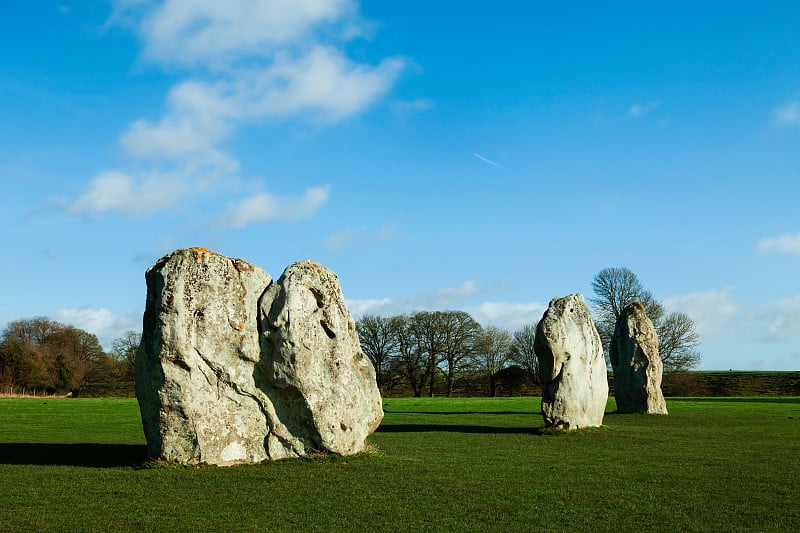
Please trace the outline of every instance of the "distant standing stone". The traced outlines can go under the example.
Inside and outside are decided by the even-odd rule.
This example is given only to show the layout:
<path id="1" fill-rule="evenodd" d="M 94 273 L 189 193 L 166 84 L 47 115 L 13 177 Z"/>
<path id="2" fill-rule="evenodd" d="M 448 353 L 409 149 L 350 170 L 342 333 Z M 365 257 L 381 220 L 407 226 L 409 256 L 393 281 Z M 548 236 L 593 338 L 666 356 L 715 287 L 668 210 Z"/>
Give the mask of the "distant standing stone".
<path id="1" fill-rule="evenodd" d="M 652 321 L 646 316 L 643 306 L 640 302 L 633 302 L 624 309 L 617 321 L 611 343 L 610 356 L 614 374 L 614 389 L 618 413 L 635 413 L 668 414 L 661 388 L 663 366 L 659 355 L 658 340 Z"/>
<path id="2" fill-rule="evenodd" d="M 608 394 L 607 371 L 600 338 L 582 295 L 575 294 L 561 298 L 554 298 L 538 324 L 533 348 L 539 360 L 542 384 L 542 413 L 547 427 L 571 430 L 602 425 Z"/>

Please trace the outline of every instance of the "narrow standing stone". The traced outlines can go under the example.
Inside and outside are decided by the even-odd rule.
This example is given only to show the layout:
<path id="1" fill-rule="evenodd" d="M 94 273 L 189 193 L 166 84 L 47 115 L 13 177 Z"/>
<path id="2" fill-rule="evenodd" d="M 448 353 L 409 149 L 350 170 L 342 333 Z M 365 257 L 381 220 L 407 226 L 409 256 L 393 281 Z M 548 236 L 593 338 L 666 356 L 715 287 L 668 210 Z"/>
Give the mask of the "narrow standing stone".
<path id="1" fill-rule="evenodd" d="M 618 413 L 634 413 L 667 414 L 667 409 L 661 388 L 663 366 L 659 355 L 658 340 L 652 321 L 646 316 L 643 305 L 639 302 L 633 302 L 624 309 L 616 323 L 610 349 L 610 356 L 614 374 L 614 389 Z"/>
<path id="2" fill-rule="evenodd" d="M 570 430 L 601 425 L 608 396 L 607 372 L 600 338 L 582 295 L 575 294 L 566 297 L 553 299 L 537 327 L 534 348 L 540 364 L 540 374 L 542 381 L 542 413 L 547 427 Z"/>

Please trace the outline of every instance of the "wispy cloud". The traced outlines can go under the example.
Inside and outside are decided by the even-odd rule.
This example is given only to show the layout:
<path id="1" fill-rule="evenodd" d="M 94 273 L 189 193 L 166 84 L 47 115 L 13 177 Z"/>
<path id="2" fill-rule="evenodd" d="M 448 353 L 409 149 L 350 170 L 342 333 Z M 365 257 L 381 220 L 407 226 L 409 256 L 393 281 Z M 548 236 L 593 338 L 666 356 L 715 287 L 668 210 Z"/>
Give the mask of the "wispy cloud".
<path id="1" fill-rule="evenodd" d="M 215 0 L 167 0 L 157 3 L 138 0 L 116 0 L 115 5 L 115 17 L 138 16 L 136 29 L 144 44 L 144 59 L 151 62 L 188 67 L 200 66 L 223 70 L 249 58 L 262 58 L 278 51 L 314 40 L 316 29 L 334 33 L 339 39 L 359 33 L 352 28 L 359 26 L 357 3 L 352 0 L 275 0 L 271 1 L 229 0 L 222 2 Z"/>
<path id="2" fill-rule="evenodd" d="M 346 299 L 346 302 L 348 309 L 353 316 L 357 318 L 367 314 L 378 314 L 380 315 L 387 314 L 382 312 L 383 309 L 389 306 L 393 303 L 391 298 L 384 298 L 382 299 Z"/>
<path id="3" fill-rule="evenodd" d="M 505 167 L 498 163 L 482 155 L 477 153 L 473 153 L 473 156 L 482 161 L 488 164 L 501 170 L 508 171 Z"/>
<path id="4" fill-rule="evenodd" d="M 55 313 L 56 320 L 73 326 L 96 335 L 105 350 L 110 350 L 113 341 L 121 336 L 127 330 L 141 331 L 141 323 L 139 314 L 120 315 L 106 308 L 96 308 L 87 307 L 83 308 L 69 308 L 60 310 Z"/>
<path id="5" fill-rule="evenodd" d="M 331 234 L 322 243 L 323 248 L 330 250 L 342 250 L 358 246 L 382 244 L 390 242 L 396 241 L 402 238 L 402 234 L 392 227 L 388 226 L 376 232 L 365 230 L 353 231 L 355 230 L 347 230 Z"/>
<path id="6" fill-rule="evenodd" d="M 485 302 L 470 308 L 468 310 L 477 321 L 485 326 L 491 325 L 503 328 L 510 331 L 515 331 L 526 325 L 538 322 L 547 308 L 547 304 L 535 302 L 523 303 L 499 302 Z"/>
<path id="7" fill-rule="evenodd" d="M 491 325 L 514 331 L 525 325 L 537 322 L 547 308 L 547 304 L 535 302 L 517 302 L 485 301 L 477 303 L 472 302 L 476 296 L 484 295 L 492 291 L 478 285 L 474 280 L 469 280 L 455 286 L 442 288 L 397 299 L 388 298 L 359 299 L 347 300 L 348 309 L 357 318 L 366 314 L 375 314 L 385 316 L 410 313 L 415 311 L 460 310 L 468 312 L 480 323 L 485 326 Z"/>
<path id="8" fill-rule="evenodd" d="M 473 280 L 468 280 L 454 286 L 440 288 L 416 294 L 409 295 L 395 300 L 387 297 L 358 300 L 348 300 L 348 305 L 352 302 L 363 313 L 368 313 L 384 315 L 401 314 L 416 311 L 452 309 L 464 307 L 463 303 L 468 298 L 485 291 Z"/>
<path id="9" fill-rule="evenodd" d="M 639 118 L 650 114 L 656 110 L 660 106 L 660 102 L 653 102 L 649 103 L 635 103 L 628 107 L 627 116 L 634 118 Z"/>
<path id="10" fill-rule="evenodd" d="M 733 297 L 732 287 L 720 290 L 712 290 L 676 296 L 664 299 L 663 304 L 668 311 L 678 311 L 687 313 L 695 322 L 702 341 L 709 341 L 733 333 L 737 328 L 737 317 L 740 307 Z"/>
<path id="11" fill-rule="evenodd" d="M 792 101 L 783 105 L 775 110 L 774 117 L 776 123 L 786 125 L 800 125 L 800 101 Z"/>
<path id="12" fill-rule="evenodd" d="M 433 109 L 434 105 L 432 100 L 423 98 L 410 101 L 399 101 L 392 104 L 391 109 L 399 117 L 404 118 Z"/>
<path id="13" fill-rule="evenodd" d="M 241 200 L 231 205 L 219 219 L 216 223 L 222 227 L 243 228 L 254 222 L 294 222 L 311 217 L 328 201 L 330 193 L 330 187 L 310 187 L 302 197 L 278 197 L 265 192 Z"/>
<path id="14" fill-rule="evenodd" d="M 759 253 L 784 253 L 796 255 L 800 255 L 800 233 L 796 234 L 787 234 L 776 237 L 762 239 L 757 243 L 756 248 Z"/>
<path id="15" fill-rule="evenodd" d="M 178 176 L 157 174 L 146 177 L 135 178 L 122 172 L 110 171 L 98 175 L 93 178 L 82 195 L 69 204 L 69 212 L 75 216 L 95 212 L 119 211 L 128 214 L 137 215 L 153 213 L 172 206 L 183 196 L 197 189 L 184 179 Z"/>
<path id="16" fill-rule="evenodd" d="M 781 342 L 789 340 L 800 340 L 800 295 L 794 295 L 760 307 L 753 315 L 754 325 L 757 329 L 757 339 Z"/>
<path id="17" fill-rule="evenodd" d="M 70 205 L 71 214 L 105 210 L 148 215 L 189 197 L 197 191 L 197 183 L 211 175 L 223 178 L 236 178 L 240 170 L 237 158 L 229 153 L 225 143 L 244 125 L 275 121 L 300 120 L 318 127 L 329 125 L 366 110 L 387 93 L 408 64 L 403 57 L 388 57 L 373 65 L 348 58 L 345 50 L 346 42 L 369 31 L 371 25 L 361 19 L 355 0 L 277 0 L 268 2 L 248 0 L 197 0 L 190 2 L 183 0 L 114 0 L 114 13 L 107 24 L 132 28 L 142 42 L 141 61 L 184 73 L 184 79 L 175 84 L 167 94 L 164 115 L 155 120 L 142 118 L 131 123 L 119 138 L 124 151 L 151 167 L 150 175 L 180 174 L 183 187 L 172 190 L 170 200 L 154 201 L 149 174 L 114 170 L 102 172 L 91 181 L 82 195 Z M 314 188 L 301 201 L 289 205 L 301 208 L 297 216 L 291 216 L 268 195 L 242 199 L 239 204 L 248 214 L 224 216 L 240 228 L 250 222 L 278 220 L 298 220 L 313 213 L 328 198 L 321 188 Z"/>

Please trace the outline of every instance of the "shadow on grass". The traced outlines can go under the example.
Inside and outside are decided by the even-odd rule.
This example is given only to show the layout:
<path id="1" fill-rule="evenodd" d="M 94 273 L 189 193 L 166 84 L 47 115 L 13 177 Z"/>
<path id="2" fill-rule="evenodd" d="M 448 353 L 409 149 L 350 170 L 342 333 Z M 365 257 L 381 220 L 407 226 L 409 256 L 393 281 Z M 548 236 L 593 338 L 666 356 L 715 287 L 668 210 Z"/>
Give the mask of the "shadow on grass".
<path id="1" fill-rule="evenodd" d="M 386 424 L 378 427 L 376 432 L 381 433 L 401 433 L 424 432 L 447 432 L 481 434 L 533 434 L 535 429 L 532 427 L 504 427 L 488 426 L 466 425 L 426 424 Z"/>
<path id="2" fill-rule="evenodd" d="M 737 403 L 781 403 L 800 404 L 800 396 L 771 396 L 769 397 L 684 397 L 666 398 L 668 408 L 670 399 L 682 402 L 714 402 Z"/>
<path id="3" fill-rule="evenodd" d="M 147 450 L 145 445 L 115 444 L 95 444 L 91 443 L 69 444 L 29 443 L 0 443 L 0 464 L 77 466 L 106 468 L 115 467 L 136 467 L 144 465 L 147 460 Z"/>
<path id="4" fill-rule="evenodd" d="M 384 409 L 384 413 L 399 414 L 412 414 L 435 415 L 541 415 L 541 412 L 531 411 L 443 411 L 397 411 Z"/>

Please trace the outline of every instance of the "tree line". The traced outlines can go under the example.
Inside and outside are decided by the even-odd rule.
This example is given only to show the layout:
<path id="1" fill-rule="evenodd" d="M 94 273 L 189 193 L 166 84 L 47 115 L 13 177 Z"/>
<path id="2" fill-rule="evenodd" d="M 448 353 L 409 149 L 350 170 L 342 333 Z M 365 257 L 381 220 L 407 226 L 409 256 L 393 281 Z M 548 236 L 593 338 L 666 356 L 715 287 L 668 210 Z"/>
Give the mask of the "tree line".
<path id="1" fill-rule="evenodd" d="M 104 351 L 96 336 L 81 329 L 43 317 L 34 317 L 13 321 L 8 324 L 0 337 L 0 392 L 11 393 L 80 395 L 90 388 L 106 391 L 116 389 L 123 384 L 128 384 L 127 390 L 132 390 L 133 374 L 133 363 L 140 336 L 137 332 L 130 331 L 114 341 L 112 349 L 108 354 Z"/>
<path id="2" fill-rule="evenodd" d="M 450 396 L 457 379 L 467 371 L 478 372 L 488 379 L 492 396 L 496 394 L 496 383 L 499 373 L 510 364 L 516 364 L 534 383 L 538 381 L 538 362 L 533 353 L 533 334 L 536 326 L 528 325 L 513 334 L 494 326 L 482 327 L 468 312 L 449 311 L 421 311 L 391 316 L 364 315 L 355 323 L 363 351 L 374 364 L 378 387 L 384 393 L 401 384 L 409 387 L 414 396 L 433 396 L 435 387 L 440 384 L 446 396 Z"/>
<path id="3" fill-rule="evenodd" d="M 483 327 L 467 313 L 462 311 L 421 311 L 391 316 L 364 315 L 356 323 L 362 349 L 372 362 L 380 389 L 384 393 L 400 385 L 408 387 L 415 396 L 432 396 L 437 380 L 441 382 L 446 396 L 451 396 L 455 379 L 466 374 L 479 374 L 486 380 L 491 395 L 496 396 L 498 379 L 517 369 L 533 384 L 540 384 L 538 360 L 533 349 L 537 322 L 528 324 L 513 333 L 493 326 Z M 685 312 L 666 312 L 662 303 L 656 300 L 630 269 L 616 267 L 601 270 L 594 278 L 592 284 L 594 296 L 589 299 L 593 306 L 594 321 L 602 342 L 609 367 L 609 348 L 617 320 L 626 306 L 636 301 L 641 302 L 659 337 L 659 349 L 665 372 L 685 371 L 697 366 L 702 358 L 698 351 L 699 339 L 695 323 Z"/>

